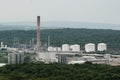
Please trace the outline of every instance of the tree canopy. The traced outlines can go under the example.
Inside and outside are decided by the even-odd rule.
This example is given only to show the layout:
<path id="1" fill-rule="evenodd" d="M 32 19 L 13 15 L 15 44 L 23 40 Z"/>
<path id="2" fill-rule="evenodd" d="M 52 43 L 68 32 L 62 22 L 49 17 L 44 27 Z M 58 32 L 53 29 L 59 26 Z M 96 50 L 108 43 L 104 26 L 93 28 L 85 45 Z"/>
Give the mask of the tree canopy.
<path id="1" fill-rule="evenodd" d="M 39 62 L 35 62 L 37 63 L 28 63 L 12 65 L 8 65 L 0 68 L 0 80 L 119 80 L 120 78 L 120 66 L 111 66 L 107 65 L 93 64 L 86 62 L 88 63 L 82 64 L 77 64 L 73 65 L 63 64 L 56 63 L 46 64 Z"/>

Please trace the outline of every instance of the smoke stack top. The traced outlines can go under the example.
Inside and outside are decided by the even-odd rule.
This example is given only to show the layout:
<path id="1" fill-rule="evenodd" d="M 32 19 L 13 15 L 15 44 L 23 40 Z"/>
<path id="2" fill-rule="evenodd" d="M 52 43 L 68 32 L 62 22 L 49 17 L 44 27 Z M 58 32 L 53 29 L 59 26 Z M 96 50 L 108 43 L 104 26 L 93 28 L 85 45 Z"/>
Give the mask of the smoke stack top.
<path id="1" fill-rule="evenodd" d="M 40 16 L 37 16 L 37 23 L 39 27 L 40 25 Z"/>

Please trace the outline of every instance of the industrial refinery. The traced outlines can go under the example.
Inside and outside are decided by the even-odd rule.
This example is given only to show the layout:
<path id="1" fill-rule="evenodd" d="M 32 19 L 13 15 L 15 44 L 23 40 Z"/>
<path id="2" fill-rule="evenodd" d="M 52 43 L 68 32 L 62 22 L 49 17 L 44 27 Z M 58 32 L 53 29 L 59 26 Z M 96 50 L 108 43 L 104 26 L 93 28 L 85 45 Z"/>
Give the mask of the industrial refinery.
<path id="1" fill-rule="evenodd" d="M 19 43 L 19 38 L 17 37 L 14 38 L 14 46 L 12 47 L 8 47 L 8 46 L 3 44 L 3 42 L 1 42 L 0 50 L 7 50 L 8 54 L 8 63 L 6 64 L 19 64 L 24 63 L 25 59 L 25 57 L 26 53 L 31 55 L 30 57 L 31 61 L 35 62 L 37 61 L 41 61 L 47 63 L 51 63 L 55 62 L 69 64 L 82 64 L 88 61 L 93 63 L 94 64 L 105 64 L 116 65 L 120 65 L 120 55 L 112 55 L 108 53 L 107 54 L 107 44 L 103 42 L 104 43 L 99 43 L 95 44 L 94 42 L 90 43 L 84 44 L 84 49 L 81 49 L 81 45 L 75 43 L 71 45 L 72 44 L 62 44 L 61 47 L 55 46 L 50 45 L 50 36 L 48 36 L 48 45 L 44 46 L 41 45 L 40 28 L 40 16 L 37 16 L 37 20 L 36 35 L 36 43 L 34 43 L 34 37 L 31 41 L 30 39 L 30 45 L 20 44 Z M 98 54 L 98 52 L 106 52 L 105 54 Z"/>

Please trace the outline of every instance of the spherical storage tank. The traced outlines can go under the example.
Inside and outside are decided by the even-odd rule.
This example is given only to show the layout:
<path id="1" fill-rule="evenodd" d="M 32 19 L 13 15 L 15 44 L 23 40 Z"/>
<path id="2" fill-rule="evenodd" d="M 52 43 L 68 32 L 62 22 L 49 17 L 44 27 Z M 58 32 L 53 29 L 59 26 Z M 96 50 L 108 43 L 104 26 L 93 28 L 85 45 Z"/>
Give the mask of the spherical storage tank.
<path id="1" fill-rule="evenodd" d="M 69 44 L 63 44 L 62 47 L 62 51 L 70 51 L 70 47 Z"/>
<path id="2" fill-rule="evenodd" d="M 74 52 L 80 52 L 80 45 L 76 44 L 75 44 L 71 46 L 71 50 Z"/>
<path id="3" fill-rule="evenodd" d="M 98 47 L 98 51 L 106 51 L 107 49 L 107 45 L 104 43 L 99 43 L 97 49 Z"/>
<path id="4" fill-rule="evenodd" d="M 87 43 L 89 44 L 85 44 L 85 51 L 88 52 L 95 52 L 95 44 L 91 43 Z"/>

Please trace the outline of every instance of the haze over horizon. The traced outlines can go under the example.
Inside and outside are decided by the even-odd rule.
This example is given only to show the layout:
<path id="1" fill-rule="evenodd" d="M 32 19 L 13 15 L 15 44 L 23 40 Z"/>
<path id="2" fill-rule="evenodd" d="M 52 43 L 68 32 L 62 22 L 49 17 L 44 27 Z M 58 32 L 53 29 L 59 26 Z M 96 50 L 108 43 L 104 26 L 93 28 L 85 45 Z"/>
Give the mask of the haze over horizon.
<path id="1" fill-rule="evenodd" d="M 14 22 L 31 21 L 36 21 L 36 16 L 40 15 L 42 21 L 59 21 L 82 22 L 99 23 L 116 24 L 120 24 L 120 4 L 120 0 L 73 0 L 75 1 L 71 0 L 0 0 L 0 23 L 5 22 Z"/>

